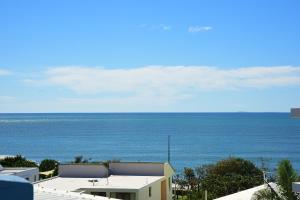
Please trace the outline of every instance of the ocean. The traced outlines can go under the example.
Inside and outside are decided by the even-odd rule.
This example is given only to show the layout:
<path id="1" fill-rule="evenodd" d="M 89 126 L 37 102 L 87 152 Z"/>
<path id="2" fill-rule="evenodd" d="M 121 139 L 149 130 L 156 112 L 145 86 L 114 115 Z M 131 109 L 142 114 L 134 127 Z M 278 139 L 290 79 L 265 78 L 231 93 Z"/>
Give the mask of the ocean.
<path id="1" fill-rule="evenodd" d="M 171 163 L 179 174 L 184 167 L 195 167 L 205 164 L 213 163 L 219 160 L 232 156 L 243 157 L 252 161 L 260 167 L 262 158 L 272 171 L 281 159 L 290 159 L 294 167 L 299 173 L 300 169 L 300 120 L 290 118 L 289 113 L 63 113 L 55 114 L 0 114 L 0 155 L 13 155 L 20 154 L 29 159 L 40 161 L 45 158 L 56 159 L 62 162 L 72 161 L 75 156 L 80 155 L 92 161 L 117 159 L 123 161 L 157 161 L 162 162 L 167 161 L 168 135 L 171 137 L 170 154 Z"/>

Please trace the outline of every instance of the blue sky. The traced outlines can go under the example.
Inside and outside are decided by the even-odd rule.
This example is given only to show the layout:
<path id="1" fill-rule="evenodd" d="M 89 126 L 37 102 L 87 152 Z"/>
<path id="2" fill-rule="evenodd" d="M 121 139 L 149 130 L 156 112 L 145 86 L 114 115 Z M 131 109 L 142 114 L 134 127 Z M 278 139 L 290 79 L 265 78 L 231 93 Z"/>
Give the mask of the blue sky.
<path id="1" fill-rule="evenodd" d="M 300 61 L 299 57 L 300 47 L 300 0 L 280 0 L 276 1 L 254 0 L 156 1 L 66 1 L 27 1 L 1 0 L 0 8 L 0 112 L 208 112 L 247 111 L 289 111 L 290 107 L 300 106 Z"/>

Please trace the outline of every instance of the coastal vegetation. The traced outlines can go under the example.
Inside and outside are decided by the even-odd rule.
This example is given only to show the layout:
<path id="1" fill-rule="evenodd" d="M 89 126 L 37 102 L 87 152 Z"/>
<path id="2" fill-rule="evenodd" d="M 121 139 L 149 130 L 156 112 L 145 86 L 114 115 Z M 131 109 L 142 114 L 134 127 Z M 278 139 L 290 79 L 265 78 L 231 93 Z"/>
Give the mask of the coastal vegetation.
<path id="1" fill-rule="evenodd" d="M 275 174 L 270 176 L 267 181 L 264 176 L 264 172 L 268 171 L 264 162 L 261 167 L 256 167 L 251 161 L 240 158 L 231 157 L 226 159 L 217 162 L 217 163 L 209 165 L 205 165 L 194 168 L 184 168 L 183 173 L 175 175 L 174 179 L 176 187 L 176 194 L 175 199 L 182 200 L 198 200 L 205 199 L 205 192 L 207 195 L 207 199 L 210 200 L 235 193 L 244 190 L 257 186 L 271 182 L 276 183 L 276 188 L 270 187 L 269 186 L 265 189 L 260 191 L 255 194 L 253 200 L 295 200 L 297 199 L 295 195 L 292 191 L 292 182 L 300 181 L 300 179 L 289 160 L 284 160 L 280 161 Z"/>
<path id="2" fill-rule="evenodd" d="M 279 162 L 277 170 L 276 179 L 277 186 L 277 190 L 269 187 L 266 189 L 260 191 L 254 196 L 254 200 L 283 200 L 281 199 L 288 200 L 297 200 L 297 196 L 293 193 L 292 188 L 292 183 L 296 181 L 299 181 L 300 179 L 297 175 L 296 171 L 293 169 L 292 165 L 289 160 L 283 160 Z"/>
<path id="3" fill-rule="evenodd" d="M 90 162 L 88 161 L 92 159 L 89 159 L 85 158 L 81 155 L 76 156 L 74 157 L 74 161 L 71 163 L 87 163 Z"/>
<path id="4" fill-rule="evenodd" d="M 40 173 L 40 177 L 43 178 L 48 178 L 53 176 L 57 176 L 58 174 L 58 168 L 59 162 L 55 160 L 51 159 L 44 159 L 44 161 L 43 159 L 39 165 L 39 171 L 42 172 L 50 172 L 48 173 Z"/>
<path id="5" fill-rule="evenodd" d="M 264 174 L 268 169 L 264 160 L 262 160 L 262 166 L 258 167 L 250 161 L 242 158 L 234 157 L 229 157 L 229 158 L 221 160 L 213 164 L 199 166 L 194 168 L 186 167 L 184 168 L 182 173 L 174 176 L 175 190 L 175 199 L 182 200 L 198 200 L 205 199 L 205 195 L 210 200 L 261 185 L 268 182 L 275 182 L 278 186 L 275 188 L 269 187 L 256 193 L 254 196 L 254 200 L 277 200 L 281 199 L 290 200 L 295 200 L 297 199 L 292 190 L 292 182 L 300 181 L 300 179 L 289 160 L 284 160 L 280 161 L 277 167 L 276 174 L 270 177 L 266 180 Z M 38 167 L 40 172 L 40 178 L 47 178 L 58 175 L 58 168 L 59 162 L 52 159 L 44 159 L 39 164 L 20 155 L 18 155 L 11 157 L 7 157 L 1 160 L 0 163 L 3 167 Z M 120 160 L 111 160 L 100 162 L 91 161 L 91 159 L 86 159 L 82 156 L 76 156 L 71 163 L 101 163 L 106 165 L 110 162 L 120 162 Z"/>
<path id="6" fill-rule="evenodd" d="M 0 160 L 0 164 L 4 167 L 38 167 L 38 164 L 36 162 L 29 160 L 28 160 L 24 157 L 20 155 L 15 155 L 17 156 L 10 157 L 10 156 Z"/>
<path id="7" fill-rule="evenodd" d="M 208 199 L 213 199 L 230 194 L 253 187 L 259 185 L 263 183 L 263 172 L 250 161 L 240 158 L 231 157 L 220 161 L 214 164 L 199 166 L 194 169 L 190 168 L 184 168 L 183 174 L 175 176 L 175 183 L 178 189 L 176 193 L 176 199 L 180 199 L 179 195 L 180 196 L 184 196 L 188 200 L 200 199 L 204 199 L 205 191 L 207 191 L 207 195 Z"/>

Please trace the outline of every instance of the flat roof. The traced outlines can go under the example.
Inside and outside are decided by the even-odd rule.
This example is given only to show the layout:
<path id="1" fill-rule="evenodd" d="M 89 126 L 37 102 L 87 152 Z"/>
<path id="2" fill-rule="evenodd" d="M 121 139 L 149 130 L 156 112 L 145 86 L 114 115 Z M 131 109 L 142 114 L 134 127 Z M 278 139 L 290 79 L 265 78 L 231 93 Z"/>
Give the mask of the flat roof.
<path id="1" fill-rule="evenodd" d="M 52 189 L 56 189 L 66 191 L 79 191 L 82 189 L 131 189 L 133 190 L 142 188 L 165 177 L 161 176 L 130 176 L 116 175 L 112 175 L 107 178 L 78 178 L 60 177 L 56 177 L 39 182 L 35 182 L 35 186 Z M 93 184 L 92 180 L 96 181 Z"/>
<path id="2" fill-rule="evenodd" d="M 34 200 L 84 200 L 82 199 L 89 200 L 117 200 L 113 198 L 112 198 L 97 196 L 86 194 L 81 194 L 73 192 L 68 192 L 44 188 L 40 188 L 35 186 L 34 189 Z"/>
<path id="3" fill-rule="evenodd" d="M 0 175 L 11 175 L 26 171 L 33 170 L 38 169 L 36 168 L 12 168 L 14 167 L 10 168 L 11 167 L 7 168 L 4 167 L 1 171 L 0 169 Z"/>

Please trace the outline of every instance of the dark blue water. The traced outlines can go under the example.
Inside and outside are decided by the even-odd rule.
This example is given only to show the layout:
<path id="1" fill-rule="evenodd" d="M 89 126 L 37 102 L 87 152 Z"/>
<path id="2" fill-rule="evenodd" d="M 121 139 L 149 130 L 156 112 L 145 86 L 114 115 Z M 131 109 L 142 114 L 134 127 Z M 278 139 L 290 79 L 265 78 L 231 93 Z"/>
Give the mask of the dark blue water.
<path id="1" fill-rule="evenodd" d="M 290 118 L 288 113 L 150 113 L 104 114 L 97 113 L 93 114 L 0 114 L 0 154 L 20 154 L 37 161 L 47 158 L 57 159 L 61 161 L 71 161 L 77 154 L 95 160 L 120 159 L 124 161 L 167 161 L 167 135 L 171 135 L 171 160 L 175 168 L 180 170 L 185 166 L 193 167 L 199 165 L 210 163 L 229 156 L 239 156 L 250 159 L 259 165 L 261 157 L 267 159 L 270 168 L 274 168 L 279 160 L 289 158 L 296 169 L 300 171 L 300 120 Z"/>

